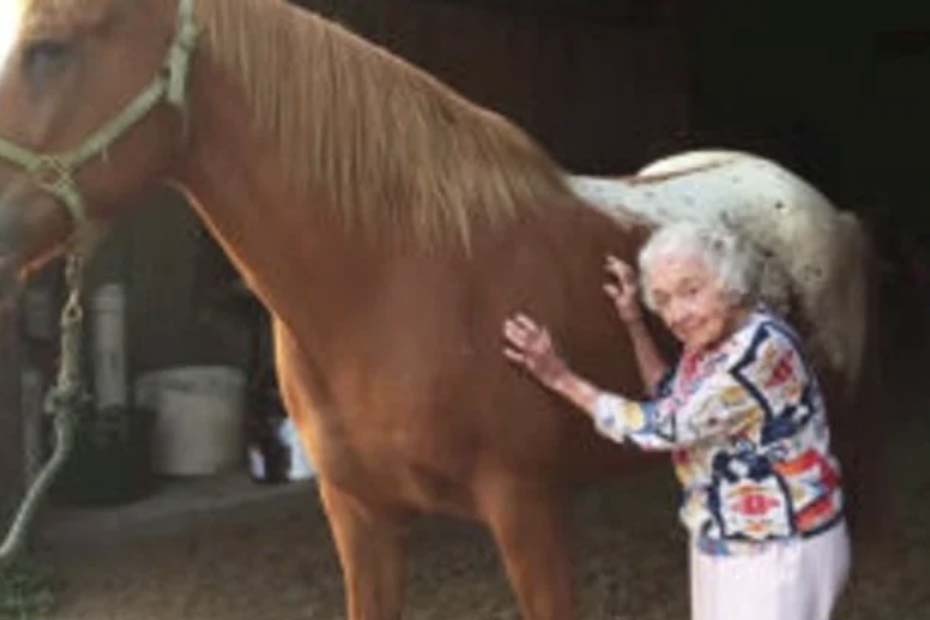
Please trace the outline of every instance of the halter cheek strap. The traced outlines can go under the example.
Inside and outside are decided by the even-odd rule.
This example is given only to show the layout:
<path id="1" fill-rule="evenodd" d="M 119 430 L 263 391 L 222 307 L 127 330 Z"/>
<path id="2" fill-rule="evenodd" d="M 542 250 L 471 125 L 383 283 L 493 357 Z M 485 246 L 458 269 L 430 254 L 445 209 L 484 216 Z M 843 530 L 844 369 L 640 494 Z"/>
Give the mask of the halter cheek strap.
<path id="1" fill-rule="evenodd" d="M 0 137 L 0 159 L 25 171 L 36 186 L 50 193 L 62 202 L 67 209 L 77 229 L 87 223 L 88 217 L 85 203 L 75 179 L 75 174 L 88 161 L 98 156 L 105 157 L 110 146 L 163 101 L 186 113 L 187 86 L 191 60 L 200 32 L 194 18 L 194 0 L 180 0 L 178 10 L 178 23 L 175 35 L 161 69 L 149 85 L 116 116 L 86 138 L 80 146 L 67 152 L 51 154 L 34 152 Z"/>

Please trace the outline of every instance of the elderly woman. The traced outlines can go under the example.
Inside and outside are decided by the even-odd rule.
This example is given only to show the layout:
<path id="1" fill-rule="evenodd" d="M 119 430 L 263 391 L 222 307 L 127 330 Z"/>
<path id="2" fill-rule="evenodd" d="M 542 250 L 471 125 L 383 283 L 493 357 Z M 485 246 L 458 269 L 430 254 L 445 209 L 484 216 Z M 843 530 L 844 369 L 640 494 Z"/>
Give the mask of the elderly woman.
<path id="1" fill-rule="evenodd" d="M 617 443 L 630 442 L 645 450 L 669 450 L 685 494 L 679 515 L 690 535 L 692 617 L 697 620 L 827 620 L 849 573 L 849 551 L 838 465 L 831 451 L 824 404 L 818 383 L 801 350 L 797 335 L 778 317 L 754 302 L 752 295 L 758 264 L 750 247 L 725 228 L 682 223 L 657 231 L 638 256 L 645 301 L 684 346 L 676 367 L 670 373 L 644 323 L 634 269 L 612 256 L 606 260 L 612 282 L 604 286 L 631 336 L 642 377 L 653 399 L 642 402 L 604 391 L 574 373 L 558 355 L 546 330 L 522 314 L 505 321 L 506 356 L 591 418 L 598 432 Z"/>

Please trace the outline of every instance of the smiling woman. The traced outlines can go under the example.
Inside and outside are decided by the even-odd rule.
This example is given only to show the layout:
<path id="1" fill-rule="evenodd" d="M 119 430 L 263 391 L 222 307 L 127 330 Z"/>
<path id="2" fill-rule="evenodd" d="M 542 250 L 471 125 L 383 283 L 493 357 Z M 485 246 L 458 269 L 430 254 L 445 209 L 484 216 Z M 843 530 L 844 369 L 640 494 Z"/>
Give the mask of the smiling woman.
<path id="1" fill-rule="evenodd" d="M 5 66 L 8 55 L 13 48 L 19 34 L 24 8 L 22 0 L 8 0 L 0 3 L 0 71 Z"/>
<path id="2" fill-rule="evenodd" d="M 604 437 L 651 451 L 669 451 L 683 490 L 679 516 L 689 535 L 692 620 L 723 620 L 735 618 L 827 620 L 848 576 L 850 555 L 839 464 L 832 451 L 825 404 L 819 384 L 792 328 L 765 306 L 755 304 L 754 285 L 760 269 L 746 244 L 726 227 L 678 222 L 657 231 L 638 254 L 648 306 L 683 344 L 681 356 L 670 373 L 644 321 L 634 269 L 618 258 L 608 257 L 607 270 L 613 279 L 605 288 L 627 328 L 650 399 L 642 401 L 603 390 L 574 372 L 556 351 L 548 331 L 521 313 L 504 323 L 505 356 L 531 373 L 541 384 L 575 405 Z"/>

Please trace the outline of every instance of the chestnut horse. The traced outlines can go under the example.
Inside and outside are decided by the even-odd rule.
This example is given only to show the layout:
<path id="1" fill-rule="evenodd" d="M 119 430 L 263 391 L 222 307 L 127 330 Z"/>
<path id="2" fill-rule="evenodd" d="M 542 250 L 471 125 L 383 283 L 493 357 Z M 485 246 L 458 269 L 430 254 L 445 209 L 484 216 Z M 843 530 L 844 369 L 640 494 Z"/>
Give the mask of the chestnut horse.
<path id="1" fill-rule="evenodd" d="M 276 0 L 3 0 L 1 23 L 15 38 L 0 42 L 0 143 L 0 271 L 19 274 L 74 241 L 75 221 L 105 221 L 156 181 L 179 186 L 274 318 L 277 368 L 287 407 L 319 469 L 319 488 L 344 572 L 350 619 L 394 619 L 402 616 L 406 527 L 416 514 L 440 513 L 477 520 L 492 532 L 525 619 L 574 618 L 570 566 L 563 530 L 565 497 L 581 481 L 629 470 L 645 457 L 602 441 L 566 405 L 508 366 L 501 355 L 500 328 L 504 317 L 525 308 L 549 325 L 575 367 L 602 385 L 635 396 L 642 394 L 630 345 L 601 289 L 605 253 L 632 260 L 646 230 L 593 208 L 572 193 L 561 170 L 523 133 L 499 116 L 469 103 L 422 72 L 331 23 Z"/>

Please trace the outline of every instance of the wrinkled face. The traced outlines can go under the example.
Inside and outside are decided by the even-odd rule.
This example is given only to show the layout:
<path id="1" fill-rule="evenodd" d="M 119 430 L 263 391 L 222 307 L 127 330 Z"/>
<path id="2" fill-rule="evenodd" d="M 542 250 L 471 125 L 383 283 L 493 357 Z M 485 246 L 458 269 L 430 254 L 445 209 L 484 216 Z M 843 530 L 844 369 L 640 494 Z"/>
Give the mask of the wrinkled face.
<path id="1" fill-rule="evenodd" d="M 0 138 L 39 154 L 58 154 L 80 147 L 87 137 L 115 116 L 150 83 L 158 71 L 174 29 L 175 2 L 157 0 L 0 0 Z M 60 200 L 39 187 L 21 168 L 0 159 L 0 299 L 10 292 L 6 289 L 17 274 L 57 252 L 73 231 L 73 222 Z M 111 214 L 159 171 L 166 167 L 177 131 L 177 117 L 161 106 L 110 147 L 106 161 L 97 158 L 84 165 L 74 176 L 89 214 L 101 218 Z"/>
<path id="2" fill-rule="evenodd" d="M 651 266 L 647 280 L 656 311 L 675 336 L 681 341 L 686 350 L 693 351 L 713 345 L 728 335 L 733 327 L 740 309 L 731 295 L 724 291 L 714 271 L 707 266 L 705 260 L 699 257 L 687 254 L 668 256 Z"/>

